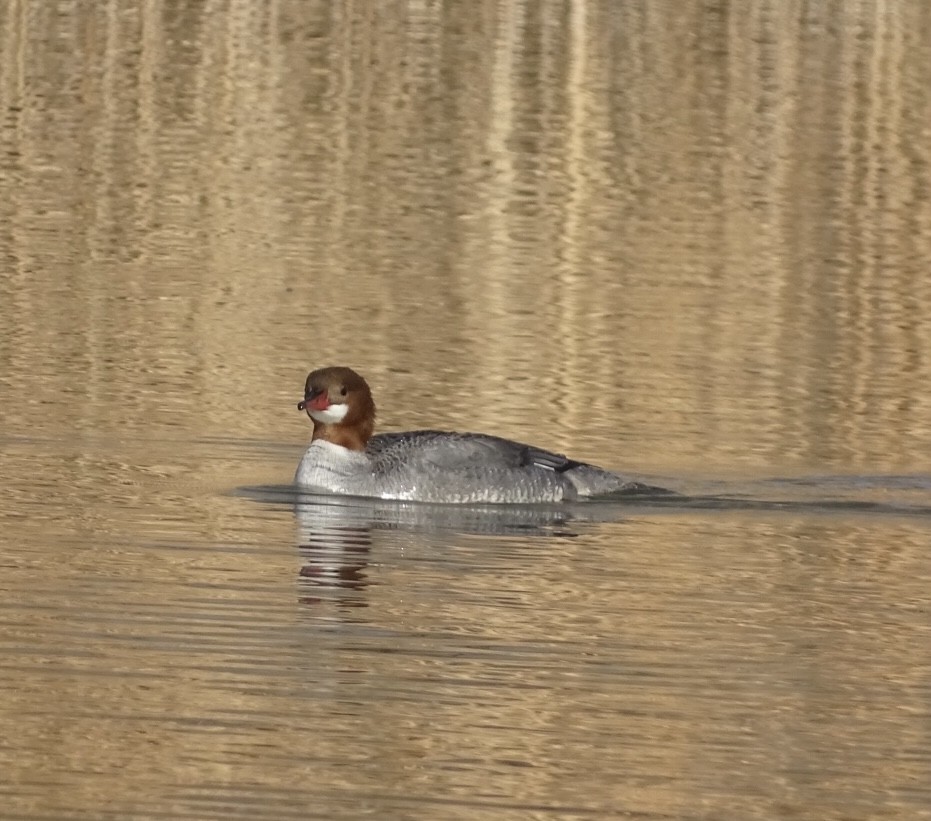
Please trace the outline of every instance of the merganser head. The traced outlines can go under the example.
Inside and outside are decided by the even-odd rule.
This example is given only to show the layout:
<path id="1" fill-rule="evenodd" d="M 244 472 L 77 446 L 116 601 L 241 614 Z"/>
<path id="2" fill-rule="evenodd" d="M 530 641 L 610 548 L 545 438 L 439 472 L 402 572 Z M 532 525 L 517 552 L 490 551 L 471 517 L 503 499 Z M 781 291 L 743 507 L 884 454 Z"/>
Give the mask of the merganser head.
<path id="1" fill-rule="evenodd" d="M 375 405 L 368 385 L 363 377 L 348 367 L 328 367 L 313 371 L 308 375 L 305 385 L 304 399 L 297 405 L 298 410 L 304 410 L 314 423 L 313 440 L 321 439 L 355 450 L 363 450 L 374 429 Z"/>

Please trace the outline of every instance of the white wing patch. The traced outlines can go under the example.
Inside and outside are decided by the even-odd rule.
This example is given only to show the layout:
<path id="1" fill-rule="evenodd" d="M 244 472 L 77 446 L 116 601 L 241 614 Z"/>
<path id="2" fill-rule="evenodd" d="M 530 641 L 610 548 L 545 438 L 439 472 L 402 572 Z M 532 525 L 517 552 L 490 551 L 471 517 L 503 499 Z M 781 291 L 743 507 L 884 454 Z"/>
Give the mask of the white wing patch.
<path id="1" fill-rule="evenodd" d="M 349 407 L 347 403 L 331 404 L 326 410 L 310 410 L 310 416 L 316 421 L 326 424 L 336 424 L 342 421 L 348 413 Z"/>

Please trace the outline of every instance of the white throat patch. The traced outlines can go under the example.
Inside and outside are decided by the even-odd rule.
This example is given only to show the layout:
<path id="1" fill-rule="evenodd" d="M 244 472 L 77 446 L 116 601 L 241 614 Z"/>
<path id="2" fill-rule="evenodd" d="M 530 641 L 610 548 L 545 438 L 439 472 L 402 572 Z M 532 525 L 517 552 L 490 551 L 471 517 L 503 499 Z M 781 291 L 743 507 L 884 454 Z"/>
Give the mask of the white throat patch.
<path id="1" fill-rule="evenodd" d="M 312 409 L 308 412 L 313 420 L 324 424 L 336 424 L 342 421 L 348 413 L 349 407 L 347 403 L 332 404 L 325 410 L 318 410 Z"/>

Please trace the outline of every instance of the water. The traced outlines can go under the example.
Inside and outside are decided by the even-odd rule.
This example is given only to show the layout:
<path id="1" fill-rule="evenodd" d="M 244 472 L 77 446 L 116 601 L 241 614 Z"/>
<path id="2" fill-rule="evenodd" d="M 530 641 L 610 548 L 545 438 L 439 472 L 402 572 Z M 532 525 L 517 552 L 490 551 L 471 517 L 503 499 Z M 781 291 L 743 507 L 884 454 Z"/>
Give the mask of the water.
<path id="1" fill-rule="evenodd" d="M 929 717 L 931 368 L 931 139 L 931 13 L 924 3 L 440 3 L 30 4 L 8 0 L 0 5 L 0 767 L 4 818 L 378 818 L 911 819 L 931 817 Z M 350 364 L 372 381 L 383 431 L 437 426 L 510 436 L 668 484 L 683 496 L 560 506 L 458 509 L 300 496 L 287 486 L 309 432 L 295 406 L 308 369 Z"/>

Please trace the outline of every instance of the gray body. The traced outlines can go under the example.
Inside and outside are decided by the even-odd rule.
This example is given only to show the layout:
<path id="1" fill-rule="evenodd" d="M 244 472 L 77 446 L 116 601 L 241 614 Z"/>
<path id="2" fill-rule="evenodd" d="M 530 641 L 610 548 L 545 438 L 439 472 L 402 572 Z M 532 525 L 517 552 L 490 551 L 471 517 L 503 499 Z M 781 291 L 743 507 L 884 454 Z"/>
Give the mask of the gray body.
<path id="1" fill-rule="evenodd" d="M 530 503 L 563 501 L 621 491 L 642 492 L 646 487 L 607 470 L 528 445 L 484 434 L 456 433 L 427 430 L 401 433 L 383 433 L 370 438 L 364 452 L 350 450 L 321 440 L 314 441 L 303 456 L 294 479 L 297 485 L 336 493 L 379 498 L 444 503 Z"/>

